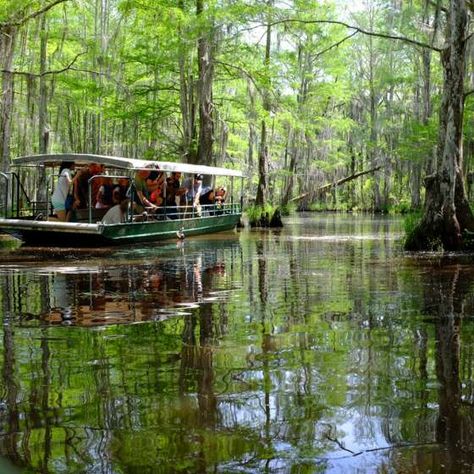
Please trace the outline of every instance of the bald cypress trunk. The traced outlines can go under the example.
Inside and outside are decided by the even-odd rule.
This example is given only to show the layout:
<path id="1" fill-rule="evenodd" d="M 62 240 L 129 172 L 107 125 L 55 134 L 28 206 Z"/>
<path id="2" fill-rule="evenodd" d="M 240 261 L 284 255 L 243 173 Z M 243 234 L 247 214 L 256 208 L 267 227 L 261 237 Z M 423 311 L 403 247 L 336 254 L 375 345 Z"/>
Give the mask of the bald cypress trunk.
<path id="1" fill-rule="evenodd" d="M 1 69 L 3 70 L 1 82 L 0 109 L 0 148 L 1 170 L 8 171 L 10 164 L 10 151 L 11 119 L 13 110 L 14 92 L 14 76 L 11 72 L 15 42 L 17 31 L 16 27 L 12 26 L 6 26 L 0 29 L 0 59 Z"/>
<path id="2" fill-rule="evenodd" d="M 268 190 L 269 184 L 268 180 L 269 156 L 269 150 L 267 140 L 267 130 L 266 117 L 264 117 L 261 122 L 261 132 L 258 159 L 258 174 L 259 178 L 255 204 L 258 206 L 263 206 L 266 202 L 268 198 Z M 264 62 L 267 72 L 270 64 L 271 38 L 271 26 L 267 25 L 266 37 L 265 62 Z M 269 94 L 269 90 L 264 91 L 263 106 L 265 112 L 270 112 L 271 108 Z"/>
<path id="3" fill-rule="evenodd" d="M 447 11 L 448 16 L 446 36 L 448 46 L 441 52 L 441 60 L 444 78 L 443 93 L 441 104 L 435 172 L 426 178 L 426 196 L 423 216 L 421 222 L 408 238 L 406 244 L 407 250 L 427 250 L 435 247 L 447 250 L 458 250 L 464 247 L 462 232 L 465 230 L 474 231 L 474 218 L 467 200 L 463 177 L 463 150 L 462 145 L 465 65 L 466 57 L 466 41 L 468 26 L 466 6 L 464 0 L 452 0 Z"/>
<path id="4" fill-rule="evenodd" d="M 213 56 L 214 50 L 213 46 L 212 29 L 211 31 L 203 32 L 198 41 L 198 69 L 199 73 L 198 86 L 199 110 L 199 131 L 198 154 L 197 160 L 198 164 L 207 165 L 213 164 L 213 155 L 212 155 L 214 139 L 213 132 L 214 134 L 212 90 L 214 71 L 214 60 Z M 198 18 L 204 14 L 204 0 L 197 0 L 197 14 Z"/>
<path id="5" fill-rule="evenodd" d="M 48 33 L 46 25 L 46 13 L 40 18 L 40 68 L 39 91 L 38 124 L 38 152 L 45 155 L 48 151 L 49 139 L 49 127 L 47 121 L 48 110 L 47 106 L 48 100 L 48 90 L 45 73 L 47 68 L 47 53 Z M 36 200 L 40 202 L 45 202 L 47 198 L 46 187 L 46 173 L 44 168 L 40 168 L 40 172 Z"/>

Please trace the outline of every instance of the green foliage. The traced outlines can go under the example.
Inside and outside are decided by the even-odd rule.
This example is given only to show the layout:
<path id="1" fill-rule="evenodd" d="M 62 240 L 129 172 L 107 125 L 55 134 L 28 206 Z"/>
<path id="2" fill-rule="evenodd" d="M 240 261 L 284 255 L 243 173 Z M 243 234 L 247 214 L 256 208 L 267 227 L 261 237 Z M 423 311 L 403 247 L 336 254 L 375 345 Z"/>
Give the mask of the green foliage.
<path id="1" fill-rule="evenodd" d="M 292 214 L 296 211 L 297 207 L 297 205 L 293 202 L 289 202 L 289 203 L 285 205 L 279 206 L 280 211 L 282 216 L 288 216 Z"/>
<path id="2" fill-rule="evenodd" d="M 404 133 L 400 141 L 397 151 L 398 156 L 403 160 L 415 162 L 422 162 L 433 154 L 437 138 L 437 118 L 432 117 L 427 125 L 414 120 L 406 122 Z"/>
<path id="3" fill-rule="evenodd" d="M 427 122 L 422 119 L 423 64 L 419 51 L 401 42 L 360 35 L 348 38 L 348 29 L 336 22 L 341 14 L 335 3 L 294 0 L 287 8 L 262 2 L 204 2 L 204 9 L 198 16 L 194 1 L 114 0 L 107 2 L 85 1 L 62 3 L 47 11 L 47 70 L 55 73 L 46 75 L 49 125 L 51 130 L 51 151 L 93 151 L 139 156 L 147 155 L 174 160 L 196 157 L 199 144 L 199 76 L 197 42 L 204 36 L 211 40 L 214 71 L 212 90 L 214 151 L 213 164 L 243 169 L 249 176 L 248 194 L 255 197 L 258 178 L 257 162 L 263 120 L 266 125 L 272 202 L 282 202 L 291 181 L 293 194 L 310 193 L 314 187 L 382 163 L 387 173 L 365 177 L 343 187 L 352 192 L 342 192 L 326 207 L 341 209 L 372 209 L 376 186 L 394 191 L 383 207 L 405 209 L 410 199 L 410 187 L 406 179 L 413 164 L 422 168 L 435 149 L 441 78 L 439 62 L 433 53 L 430 64 L 431 114 Z M 38 145 L 37 115 L 39 100 L 39 16 L 20 29 L 21 41 L 17 41 L 13 69 L 26 73 L 16 76 L 11 151 L 23 154 L 34 152 Z M 362 28 L 392 31 L 427 42 L 431 41 L 419 27 L 419 17 L 425 14 L 420 3 L 401 3 L 397 8 L 377 1 L 372 8 L 354 13 L 354 19 Z M 7 20 L 32 12 L 48 3 L 41 0 L 0 1 L 0 18 Z M 466 98 L 465 127 L 466 141 L 473 135 L 474 95 Z M 270 21 L 272 37 L 269 64 L 265 63 L 265 26 Z M 466 165 L 472 169 L 472 147 L 467 147 Z"/>
<path id="4" fill-rule="evenodd" d="M 266 214 L 271 218 L 277 207 L 270 204 L 267 204 L 263 206 L 257 206 L 253 205 L 245 208 L 244 212 L 248 220 L 251 225 L 256 225 L 262 216 Z"/>

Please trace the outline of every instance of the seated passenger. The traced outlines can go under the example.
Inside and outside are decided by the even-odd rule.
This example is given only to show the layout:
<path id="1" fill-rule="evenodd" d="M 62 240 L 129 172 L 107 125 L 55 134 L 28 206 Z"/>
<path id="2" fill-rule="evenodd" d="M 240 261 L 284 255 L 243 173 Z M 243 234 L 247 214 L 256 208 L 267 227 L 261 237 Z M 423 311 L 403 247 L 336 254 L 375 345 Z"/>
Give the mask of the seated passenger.
<path id="1" fill-rule="evenodd" d="M 163 204 L 164 200 L 162 194 L 162 188 L 157 188 L 151 193 L 150 198 L 150 202 L 157 206 L 161 206 Z"/>
<path id="2" fill-rule="evenodd" d="M 162 213 L 164 208 L 160 207 L 163 205 L 164 201 L 165 176 L 164 172 L 158 172 L 156 178 L 154 179 L 147 179 L 148 188 L 151 194 L 149 199 L 151 203 L 158 207 L 152 210 L 153 213 Z M 149 174 L 154 178 L 154 172 Z"/>
<path id="3" fill-rule="evenodd" d="M 103 165 L 93 163 L 89 165 L 89 170 L 91 173 L 91 177 L 95 177 L 90 181 L 91 191 L 91 196 L 92 202 L 91 206 L 96 207 L 97 202 L 97 198 L 101 187 L 107 184 L 112 184 L 110 178 L 104 176 L 106 173 L 104 164 Z M 110 200 L 109 198 L 107 204 L 110 205 Z"/>
<path id="4" fill-rule="evenodd" d="M 111 178 L 99 178 L 92 181 L 92 185 L 96 180 L 100 185 L 97 192 L 95 196 L 95 209 L 104 209 L 108 208 L 113 204 L 112 193 L 113 186 L 113 182 Z"/>
<path id="5" fill-rule="evenodd" d="M 125 192 L 123 188 L 118 184 L 113 186 L 112 193 L 112 205 L 115 205 L 120 203 L 123 199 L 125 195 Z"/>
<path id="6" fill-rule="evenodd" d="M 119 178 L 117 182 L 113 185 L 112 192 L 112 205 L 119 204 L 125 197 L 127 193 L 127 188 L 128 190 L 130 180 L 127 178 Z"/>
<path id="7" fill-rule="evenodd" d="M 124 223 L 126 220 L 127 211 L 130 201 L 129 199 L 125 199 L 119 204 L 117 204 L 111 207 L 104 216 L 102 220 L 102 224 L 115 224 Z"/>
<path id="8" fill-rule="evenodd" d="M 164 173 L 153 169 L 145 179 L 147 188 L 150 194 L 157 189 L 161 187 L 164 181 Z"/>

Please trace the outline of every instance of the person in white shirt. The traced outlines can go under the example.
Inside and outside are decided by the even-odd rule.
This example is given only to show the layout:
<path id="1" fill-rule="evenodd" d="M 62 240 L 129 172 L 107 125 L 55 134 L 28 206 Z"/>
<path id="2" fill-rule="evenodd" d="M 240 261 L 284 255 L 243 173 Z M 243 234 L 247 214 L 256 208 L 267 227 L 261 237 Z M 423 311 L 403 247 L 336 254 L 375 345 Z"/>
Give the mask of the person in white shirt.
<path id="1" fill-rule="evenodd" d="M 130 200 L 125 198 L 121 203 L 113 206 L 109 209 L 102 219 L 102 224 L 117 224 L 125 222 L 126 216 L 127 211 Z"/>
<path id="2" fill-rule="evenodd" d="M 55 213 L 60 221 L 66 221 L 69 213 L 70 209 L 66 209 L 66 199 L 71 190 L 72 182 L 73 178 L 72 174 L 75 166 L 74 162 L 64 161 L 60 164 L 59 177 L 55 188 L 51 198 L 52 205 Z"/>

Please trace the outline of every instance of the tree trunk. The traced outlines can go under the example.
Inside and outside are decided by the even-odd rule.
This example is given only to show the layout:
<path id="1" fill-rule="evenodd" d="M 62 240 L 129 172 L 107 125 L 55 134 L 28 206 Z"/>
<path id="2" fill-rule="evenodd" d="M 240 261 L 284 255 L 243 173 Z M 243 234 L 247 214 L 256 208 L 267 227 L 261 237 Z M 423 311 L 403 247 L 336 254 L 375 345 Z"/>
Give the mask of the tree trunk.
<path id="1" fill-rule="evenodd" d="M 184 32 L 181 28 L 179 32 L 181 39 L 179 47 L 179 60 L 178 58 L 180 77 L 180 108 L 183 132 L 182 145 L 182 152 L 189 162 L 194 162 L 197 160 L 195 143 L 196 135 L 196 123 L 195 86 L 195 82 L 190 64 L 190 54 L 188 50 L 186 39 L 184 37 Z M 184 13 L 186 9 L 183 0 L 179 0 L 178 6 Z"/>
<path id="2" fill-rule="evenodd" d="M 196 152 L 193 146 L 194 141 L 196 137 L 195 107 L 194 88 L 194 80 L 192 75 L 189 71 L 189 65 L 186 56 L 187 53 L 184 46 L 182 46 L 179 58 L 180 82 L 180 107 L 182 120 L 183 134 L 183 141 L 182 146 L 183 154 L 190 159 L 191 162 L 196 161 Z"/>
<path id="3" fill-rule="evenodd" d="M 48 100 L 47 93 L 47 80 L 45 74 L 47 66 L 47 50 L 48 34 L 46 26 L 46 15 L 42 15 L 40 22 L 40 68 L 39 91 L 38 123 L 38 150 L 41 155 L 47 153 L 49 140 L 49 132 L 47 124 L 47 104 Z"/>
<path id="4" fill-rule="evenodd" d="M 262 119 L 261 126 L 261 136 L 259 153 L 258 160 L 258 169 L 259 179 L 257 191 L 255 204 L 258 206 L 262 206 L 266 203 L 267 199 L 268 191 L 268 165 L 269 159 L 267 141 L 266 121 Z"/>
<path id="5" fill-rule="evenodd" d="M 464 0 L 451 0 L 448 12 L 447 31 L 446 37 L 448 45 L 441 53 L 441 61 L 443 69 L 443 93 L 440 111 L 437 152 L 436 172 L 425 179 L 426 197 L 423 216 L 420 223 L 408 238 L 405 247 L 409 250 L 427 250 L 435 248 L 442 248 L 446 250 L 461 250 L 464 244 L 462 234 L 464 230 L 474 231 L 474 217 L 466 197 L 462 171 L 463 151 L 462 144 L 464 85 L 467 27 L 467 12 Z"/>
<path id="6" fill-rule="evenodd" d="M 15 27 L 7 26 L 0 29 L 0 57 L 1 67 L 3 71 L 2 76 L 2 80 L 0 102 L 0 149 L 1 171 L 9 171 L 10 161 L 10 150 L 11 118 L 13 110 L 14 94 L 14 76 L 11 72 L 14 50 L 14 45 L 17 31 Z"/>
<path id="7" fill-rule="evenodd" d="M 45 73 L 47 66 L 47 52 L 48 32 L 46 26 L 46 14 L 43 14 L 40 20 L 40 68 L 39 91 L 38 122 L 38 152 L 45 155 L 48 151 L 49 137 L 49 128 L 47 124 L 47 111 L 48 93 Z M 47 198 L 46 187 L 46 172 L 44 168 L 41 168 L 38 182 L 38 186 L 36 198 L 37 202 L 45 202 Z"/>
<path id="8" fill-rule="evenodd" d="M 266 202 L 268 198 L 268 181 L 269 155 L 267 139 L 267 133 L 266 118 L 264 117 L 261 122 L 261 137 L 258 158 L 258 171 L 259 179 L 255 203 L 258 206 L 263 206 Z M 271 38 L 271 27 L 268 23 L 266 34 L 266 44 L 264 64 L 267 72 L 270 64 Z M 265 112 L 270 112 L 271 108 L 269 94 L 269 90 L 264 91 L 263 106 Z"/>
<path id="9" fill-rule="evenodd" d="M 198 86 L 199 110 L 199 137 L 197 163 L 203 165 L 211 165 L 214 139 L 213 135 L 214 127 L 212 114 L 213 110 L 212 94 L 212 90 L 214 71 L 214 64 L 212 39 L 212 28 L 210 32 L 202 33 L 198 41 L 198 69 L 199 73 Z M 196 9 L 198 18 L 204 14 L 204 0 L 197 0 L 196 5 Z"/>
<path id="10" fill-rule="evenodd" d="M 298 135 L 295 131 L 293 134 L 290 130 L 289 135 L 287 147 L 286 152 L 286 156 L 289 152 L 290 156 L 290 162 L 287 170 L 289 174 L 286 181 L 283 196 L 281 201 L 283 206 L 286 206 L 289 202 L 291 198 L 294 191 L 294 180 L 296 171 L 298 152 L 298 147 L 293 144 L 298 140 Z"/>

